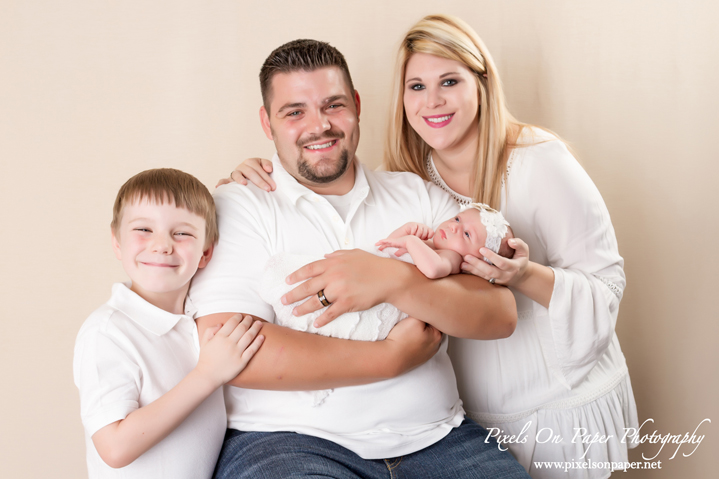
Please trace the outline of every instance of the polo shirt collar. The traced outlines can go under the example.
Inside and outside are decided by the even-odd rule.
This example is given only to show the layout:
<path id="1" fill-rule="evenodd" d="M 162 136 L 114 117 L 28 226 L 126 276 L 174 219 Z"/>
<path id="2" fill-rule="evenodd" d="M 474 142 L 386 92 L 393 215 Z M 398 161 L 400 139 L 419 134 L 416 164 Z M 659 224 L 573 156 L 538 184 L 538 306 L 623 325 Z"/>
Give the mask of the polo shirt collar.
<path id="1" fill-rule="evenodd" d="M 300 197 L 304 197 L 321 196 L 301 184 L 291 175 L 286 171 L 280 161 L 279 157 L 276 152 L 272 158 L 273 168 L 273 178 L 277 185 L 277 189 L 287 196 L 295 205 Z M 363 165 L 355 159 L 356 166 L 355 183 L 353 189 L 358 199 L 368 201 L 370 197 L 370 188 L 365 174 Z"/>
<path id="2" fill-rule="evenodd" d="M 172 330 L 183 317 L 192 320 L 196 312 L 196 309 L 187 296 L 185 302 L 185 314 L 181 315 L 168 312 L 151 304 L 131 290 L 129 283 L 115 283 L 112 289 L 112 295 L 108 303 L 112 307 L 120 311 L 133 321 L 142 327 L 158 336 L 162 336 Z"/>

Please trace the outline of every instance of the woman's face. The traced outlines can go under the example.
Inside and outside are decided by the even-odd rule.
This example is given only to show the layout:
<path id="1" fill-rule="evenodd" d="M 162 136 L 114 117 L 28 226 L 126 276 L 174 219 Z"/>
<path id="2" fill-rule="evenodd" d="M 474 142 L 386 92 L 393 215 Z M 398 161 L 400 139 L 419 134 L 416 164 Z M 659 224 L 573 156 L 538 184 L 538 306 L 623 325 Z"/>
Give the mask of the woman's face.
<path id="1" fill-rule="evenodd" d="M 410 125 L 432 149 L 440 153 L 446 150 L 461 150 L 477 140 L 478 134 L 479 94 L 474 74 L 463 63 L 424 53 L 414 53 L 406 65 L 404 92 L 404 110 Z"/>

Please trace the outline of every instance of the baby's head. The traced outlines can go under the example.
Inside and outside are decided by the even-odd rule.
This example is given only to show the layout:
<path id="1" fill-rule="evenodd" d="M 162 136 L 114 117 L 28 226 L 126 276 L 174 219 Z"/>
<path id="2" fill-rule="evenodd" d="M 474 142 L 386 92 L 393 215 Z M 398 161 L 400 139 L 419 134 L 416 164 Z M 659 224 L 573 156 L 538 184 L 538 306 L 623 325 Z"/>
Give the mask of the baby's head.
<path id="1" fill-rule="evenodd" d="M 156 293 L 175 291 L 186 287 L 198 268 L 204 267 L 210 259 L 213 247 L 219 237 L 214 201 L 206 187 L 193 176 L 175 169 L 154 169 L 142 172 L 129 179 L 121 188 L 117 195 L 114 206 L 111 227 L 113 239 L 113 249 L 133 283 L 133 290 L 137 287 Z"/>
<path id="2" fill-rule="evenodd" d="M 433 238 L 435 248 L 453 250 L 463 256 L 468 255 L 479 257 L 479 248 L 486 247 L 503 257 L 512 258 L 515 251 L 508 244 L 508 240 L 514 237 L 511 229 L 501 213 L 481 203 L 472 203 L 463 211 L 451 219 L 442 223 L 436 230 Z"/>

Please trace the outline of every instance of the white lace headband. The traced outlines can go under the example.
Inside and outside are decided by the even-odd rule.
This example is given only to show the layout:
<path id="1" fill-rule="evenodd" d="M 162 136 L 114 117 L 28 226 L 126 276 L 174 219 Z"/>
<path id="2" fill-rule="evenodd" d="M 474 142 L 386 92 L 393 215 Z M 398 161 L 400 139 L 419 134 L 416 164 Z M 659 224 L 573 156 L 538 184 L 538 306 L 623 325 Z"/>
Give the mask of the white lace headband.
<path id="1" fill-rule="evenodd" d="M 500 212 L 495 210 L 487 205 L 482 203 L 471 203 L 462 209 L 474 208 L 480 212 L 480 220 L 486 229 L 487 235 L 485 243 L 485 247 L 498 254 L 502 240 L 507 233 L 509 224 Z M 488 263 L 493 264 L 490 260 L 485 257 L 482 258 Z"/>

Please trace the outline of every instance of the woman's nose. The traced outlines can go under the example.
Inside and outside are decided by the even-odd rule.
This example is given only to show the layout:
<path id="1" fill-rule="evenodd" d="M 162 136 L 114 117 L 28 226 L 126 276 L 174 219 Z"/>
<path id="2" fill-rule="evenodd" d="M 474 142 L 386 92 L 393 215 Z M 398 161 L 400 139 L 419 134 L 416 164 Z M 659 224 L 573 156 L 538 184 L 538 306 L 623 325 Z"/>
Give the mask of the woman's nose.
<path id="1" fill-rule="evenodd" d="M 444 100 L 440 88 L 432 88 L 428 89 L 427 96 L 428 94 L 427 100 L 427 104 L 428 108 L 434 108 L 444 105 Z"/>

